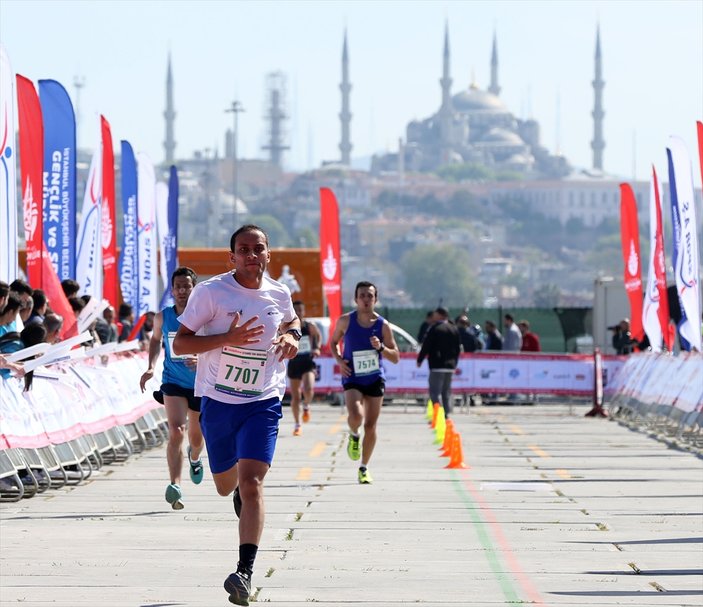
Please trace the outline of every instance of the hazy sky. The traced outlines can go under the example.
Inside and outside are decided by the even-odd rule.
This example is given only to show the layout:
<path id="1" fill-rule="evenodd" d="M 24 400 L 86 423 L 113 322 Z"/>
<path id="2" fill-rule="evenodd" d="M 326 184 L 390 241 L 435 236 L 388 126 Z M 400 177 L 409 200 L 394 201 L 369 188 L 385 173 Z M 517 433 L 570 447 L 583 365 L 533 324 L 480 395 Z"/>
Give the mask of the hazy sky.
<path id="1" fill-rule="evenodd" d="M 703 118 L 703 1 L 517 2 L 350 2 L 106 1 L 93 2 L 0 0 L 0 38 L 7 50 L 14 70 L 32 79 L 52 78 L 64 83 L 75 103 L 74 77 L 82 76 L 80 144 L 93 147 L 98 137 L 98 113 L 103 113 L 112 124 L 114 140 L 125 139 L 157 161 L 163 160 L 165 77 L 168 51 L 172 53 L 175 87 L 177 157 L 190 156 L 193 151 L 216 147 L 223 154 L 224 133 L 233 120 L 224 110 L 236 97 L 247 111 L 240 115 L 239 157 L 265 157 L 265 74 L 279 70 L 287 74 L 290 152 L 284 157 L 288 169 L 303 169 L 339 157 L 341 51 L 344 28 L 348 28 L 352 95 L 352 157 L 369 156 L 376 151 L 395 150 L 409 120 L 427 117 L 439 108 L 444 24 L 449 23 L 454 93 L 475 81 L 482 89 L 488 87 L 491 43 L 494 29 L 498 37 L 500 96 L 516 117 L 533 117 L 541 123 L 542 141 L 552 152 L 557 146 L 575 166 L 591 167 L 591 152 L 595 31 L 600 22 L 605 86 L 605 169 L 631 179 L 635 157 L 638 178 L 646 178 L 651 161 L 664 173 L 667 135 L 679 134 L 695 152 L 695 120 Z"/>

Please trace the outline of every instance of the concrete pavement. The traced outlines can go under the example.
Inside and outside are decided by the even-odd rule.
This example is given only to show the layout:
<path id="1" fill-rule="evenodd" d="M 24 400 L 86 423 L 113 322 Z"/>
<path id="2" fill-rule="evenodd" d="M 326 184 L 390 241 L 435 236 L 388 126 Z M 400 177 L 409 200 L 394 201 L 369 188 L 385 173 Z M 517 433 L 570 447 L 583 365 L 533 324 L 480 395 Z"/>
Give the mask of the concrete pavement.
<path id="1" fill-rule="evenodd" d="M 410 605 L 560 605 L 703 606 L 703 460 L 605 420 L 582 418 L 588 407 L 557 405 L 476 407 L 453 417 L 462 437 L 467 470 L 446 470 L 420 408 L 384 407 L 379 425 L 379 440 L 370 468 L 376 483 L 364 487 L 356 483 L 356 464 L 346 457 L 345 418 L 339 408 L 317 403 L 301 437 L 293 437 L 289 412 L 286 408 L 274 466 L 266 480 L 267 521 L 254 576 L 256 601 L 284 607 L 312 603 L 325 607 L 357 604 L 378 607 Z M 16 504 L 0 504 L 0 605 L 144 607 L 229 605 L 222 583 L 236 565 L 238 540 L 231 499 L 217 497 L 209 473 L 199 487 L 184 481 L 185 510 L 172 512 L 163 498 L 166 481 L 165 449 L 159 448 L 106 467 L 82 486 L 51 491 Z"/>

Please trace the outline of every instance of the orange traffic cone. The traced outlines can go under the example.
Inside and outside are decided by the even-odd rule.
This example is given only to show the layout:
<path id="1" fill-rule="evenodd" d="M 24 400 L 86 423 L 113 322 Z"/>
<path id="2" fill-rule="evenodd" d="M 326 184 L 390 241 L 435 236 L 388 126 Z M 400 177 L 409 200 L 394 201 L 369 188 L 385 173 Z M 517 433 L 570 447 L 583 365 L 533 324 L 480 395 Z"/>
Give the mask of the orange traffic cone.
<path id="1" fill-rule="evenodd" d="M 442 447 L 440 449 L 440 457 L 449 457 L 451 454 L 451 449 L 453 438 L 454 430 L 453 421 L 450 419 L 446 421 L 446 428 L 445 435 Z"/>
<path id="2" fill-rule="evenodd" d="M 453 433 L 451 458 L 449 464 L 445 468 L 455 469 L 458 468 L 463 469 L 468 467 L 464 462 L 463 451 L 461 441 L 461 435 L 457 432 Z"/>
<path id="3" fill-rule="evenodd" d="M 435 429 L 437 421 L 438 413 L 440 407 L 440 403 L 434 403 L 433 414 L 432 419 L 430 424 L 432 429 Z"/>

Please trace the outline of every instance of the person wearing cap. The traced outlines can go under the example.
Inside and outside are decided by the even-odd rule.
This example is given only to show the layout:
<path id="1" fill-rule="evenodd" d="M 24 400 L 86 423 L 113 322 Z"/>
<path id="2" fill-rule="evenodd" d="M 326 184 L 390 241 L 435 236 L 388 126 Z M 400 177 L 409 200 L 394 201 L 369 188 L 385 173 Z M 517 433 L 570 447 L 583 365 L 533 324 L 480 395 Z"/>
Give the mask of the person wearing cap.
<path id="1" fill-rule="evenodd" d="M 448 310 L 443 307 L 438 307 L 434 312 L 434 323 L 428 331 L 417 358 L 417 367 L 420 367 L 424 359 L 427 357 L 430 371 L 429 376 L 429 394 L 433 403 L 441 402 L 447 419 L 452 412 L 451 385 L 461 350 L 461 337 L 455 324 L 450 321 Z"/>

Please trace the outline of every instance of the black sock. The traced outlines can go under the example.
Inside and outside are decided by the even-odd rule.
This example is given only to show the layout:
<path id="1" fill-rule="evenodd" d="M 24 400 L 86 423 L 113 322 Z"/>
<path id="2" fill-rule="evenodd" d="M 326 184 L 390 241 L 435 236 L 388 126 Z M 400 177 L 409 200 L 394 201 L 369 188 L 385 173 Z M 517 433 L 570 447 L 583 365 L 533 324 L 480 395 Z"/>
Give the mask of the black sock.
<path id="1" fill-rule="evenodd" d="M 237 565 L 237 572 L 245 573 L 249 576 L 252 575 L 254 563 L 258 549 L 258 546 L 253 544 L 241 544 L 239 547 L 239 561 Z"/>
<path id="2" fill-rule="evenodd" d="M 365 472 L 367 469 L 367 467 L 362 465 L 362 466 L 359 467 L 359 469 L 361 472 Z"/>

